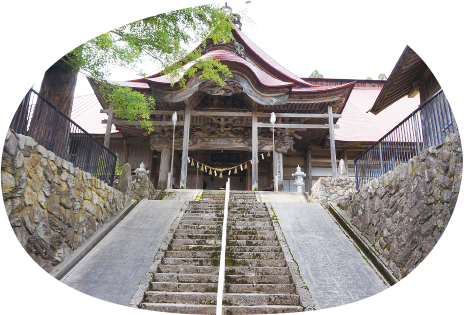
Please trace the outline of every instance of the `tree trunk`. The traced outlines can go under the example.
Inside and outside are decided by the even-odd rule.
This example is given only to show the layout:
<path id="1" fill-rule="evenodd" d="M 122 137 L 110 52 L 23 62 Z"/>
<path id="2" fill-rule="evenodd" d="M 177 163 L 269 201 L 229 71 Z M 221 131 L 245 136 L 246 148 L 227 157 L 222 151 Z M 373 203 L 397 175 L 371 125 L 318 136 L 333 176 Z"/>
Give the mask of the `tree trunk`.
<path id="1" fill-rule="evenodd" d="M 43 79 L 39 93 L 43 96 L 65 114 L 69 117 L 71 113 L 74 95 L 74 91 L 76 86 L 78 71 L 73 69 L 60 59 L 46 71 Z"/>
<path id="2" fill-rule="evenodd" d="M 69 160 L 70 128 L 69 121 L 63 118 L 59 115 L 49 106 L 38 99 L 32 118 L 30 126 L 31 135 L 37 142 L 61 157 Z M 46 71 L 41 86 L 39 93 L 52 104 L 55 106 L 67 116 L 70 117 L 71 113 L 78 71 L 74 70 L 61 60 L 59 60 Z"/>

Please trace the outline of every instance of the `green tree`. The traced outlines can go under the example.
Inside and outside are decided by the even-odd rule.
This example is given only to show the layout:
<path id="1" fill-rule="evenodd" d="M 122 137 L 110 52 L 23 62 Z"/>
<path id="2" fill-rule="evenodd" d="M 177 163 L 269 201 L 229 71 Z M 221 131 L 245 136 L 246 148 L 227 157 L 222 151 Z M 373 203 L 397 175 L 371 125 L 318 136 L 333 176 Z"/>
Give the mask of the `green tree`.
<path id="1" fill-rule="evenodd" d="M 309 77 L 310 78 L 323 78 L 323 75 L 320 73 L 319 73 L 317 69 L 313 71 Z"/>
<path id="2" fill-rule="evenodd" d="M 367 77 L 366 80 L 372 80 L 372 78 L 371 77 Z"/>
<path id="3" fill-rule="evenodd" d="M 137 69 L 137 63 L 152 61 L 166 69 L 164 74 L 170 74 L 174 77 L 183 74 L 182 66 L 189 62 L 196 64 L 184 74 L 192 77 L 197 70 L 203 70 L 202 77 L 213 79 L 220 85 L 224 84 L 222 77 L 231 75 L 226 66 L 210 58 L 200 59 L 200 48 L 188 53 L 185 48 L 195 42 L 204 42 L 209 36 L 216 44 L 220 41 L 229 42 L 232 37 L 231 11 L 222 10 L 219 6 L 208 5 L 169 12 L 137 21 L 112 30 L 84 43 L 61 58 L 45 72 L 39 93 L 56 105 L 60 110 L 69 116 L 71 112 L 78 71 L 102 83 L 110 74 L 110 69 L 116 66 Z M 150 125 L 148 121 L 149 115 L 148 111 L 154 107 L 154 101 L 131 89 L 103 83 L 102 90 L 106 100 L 114 102 L 115 109 L 120 113 L 115 116 L 131 120 L 142 120 L 142 124 L 148 129 Z M 180 83 L 185 84 L 184 77 Z"/>
<path id="4" fill-rule="evenodd" d="M 387 77 L 385 73 L 381 73 L 380 75 L 379 73 L 378 79 L 381 80 L 387 80 Z"/>

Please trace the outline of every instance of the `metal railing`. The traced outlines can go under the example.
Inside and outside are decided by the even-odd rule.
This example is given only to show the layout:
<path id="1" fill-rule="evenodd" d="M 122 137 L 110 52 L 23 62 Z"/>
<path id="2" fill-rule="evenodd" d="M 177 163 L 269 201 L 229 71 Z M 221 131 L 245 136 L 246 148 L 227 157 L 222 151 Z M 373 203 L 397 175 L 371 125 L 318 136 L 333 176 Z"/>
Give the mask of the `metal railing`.
<path id="1" fill-rule="evenodd" d="M 436 146 L 443 143 L 446 136 L 451 133 L 458 133 L 458 128 L 455 119 L 448 101 L 443 91 L 444 90 L 440 90 L 421 105 L 412 113 L 374 144 L 354 160 L 356 181 L 356 189 L 360 189 L 367 183 L 393 169 L 400 164 L 406 162 L 413 157 L 418 155 L 422 151 L 432 146 Z"/>
<path id="2" fill-rule="evenodd" d="M 24 98 L 16 112 L 9 127 L 17 133 L 33 138 L 36 142 L 63 159 L 73 163 L 74 166 L 89 173 L 100 180 L 103 180 L 112 187 L 117 157 L 110 151 L 97 141 L 87 132 L 47 100 L 33 89 L 31 89 Z"/>
<path id="3" fill-rule="evenodd" d="M 226 184 L 225 201 L 224 205 L 223 224 L 221 243 L 221 248 L 220 261 L 218 281 L 217 299 L 216 310 L 216 315 L 222 315 L 223 313 L 222 309 L 223 305 L 223 301 L 222 300 L 223 296 L 223 292 L 225 280 L 225 261 L 227 238 L 227 228 L 228 212 L 230 192 L 230 176 Z"/>

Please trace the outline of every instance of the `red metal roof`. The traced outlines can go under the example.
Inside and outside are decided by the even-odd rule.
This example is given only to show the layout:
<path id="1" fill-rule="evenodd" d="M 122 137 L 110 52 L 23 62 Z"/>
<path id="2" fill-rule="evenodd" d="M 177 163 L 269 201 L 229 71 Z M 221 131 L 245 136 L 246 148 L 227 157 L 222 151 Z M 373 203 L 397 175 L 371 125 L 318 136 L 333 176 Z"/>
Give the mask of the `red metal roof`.
<path id="1" fill-rule="evenodd" d="M 260 83 L 265 86 L 270 87 L 283 87 L 292 86 L 295 84 L 292 82 L 285 82 L 273 77 L 265 72 L 244 59 L 233 53 L 229 51 L 221 49 L 216 49 L 207 53 L 202 57 L 211 57 L 215 60 L 219 60 L 223 62 L 228 62 L 239 63 L 249 68 L 255 75 Z M 162 75 L 164 76 L 153 78 L 146 79 L 150 81 L 163 84 L 171 84 L 171 82 L 168 75 Z M 193 64 L 189 64 L 185 66 L 185 70 L 193 66 Z M 180 78 L 176 78 L 173 82 L 178 82 Z"/>
<path id="2" fill-rule="evenodd" d="M 412 98 L 404 97 L 399 100 L 378 114 L 366 113 L 372 106 L 380 93 L 381 88 L 373 87 L 354 87 L 342 113 L 342 117 L 338 121 L 339 129 L 335 129 L 335 141 L 342 141 L 376 142 L 416 109 L 420 104 L 420 100 L 419 96 Z"/>
<path id="3" fill-rule="evenodd" d="M 322 86 L 302 87 L 293 87 L 291 92 L 294 93 L 306 93 L 317 92 L 334 90 L 343 88 L 351 85 L 355 85 L 357 81 L 355 81 L 341 85 L 329 86 Z"/>
<path id="4" fill-rule="evenodd" d="M 264 62 L 271 67 L 286 77 L 302 86 L 314 86 L 309 83 L 303 80 L 285 68 L 268 55 L 252 41 L 236 26 L 233 30 L 236 34 L 248 47 L 251 50 Z"/>
<path id="5" fill-rule="evenodd" d="M 74 98 L 71 116 L 70 118 L 78 124 L 86 131 L 91 134 L 106 134 L 106 125 L 101 123 L 103 119 L 107 119 L 107 114 L 99 112 L 102 108 L 95 94 L 88 95 L 78 96 Z M 112 125 L 111 133 L 118 133 L 119 131 Z"/>
<path id="6" fill-rule="evenodd" d="M 109 81 L 109 83 L 117 84 L 123 86 L 140 89 L 150 89 L 150 87 L 147 83 L 143 82 L 124 81 Z"/>

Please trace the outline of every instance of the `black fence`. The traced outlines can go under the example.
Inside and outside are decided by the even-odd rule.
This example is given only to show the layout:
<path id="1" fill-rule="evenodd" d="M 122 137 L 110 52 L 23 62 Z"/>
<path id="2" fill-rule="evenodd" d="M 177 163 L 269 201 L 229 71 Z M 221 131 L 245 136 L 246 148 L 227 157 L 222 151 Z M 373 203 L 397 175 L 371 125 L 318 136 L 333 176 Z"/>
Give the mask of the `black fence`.
<path id="1" fill-rule="evenodd" d="M 445 138 L 448 134 L 458 132 L 457 125 L 450 106 L 444 92 L 440 90 L 421 105 L 412 113 L 389 132 L 354 160 L 356 181 L 356 188 L 359 189 L 372 180 L 380 176 L 393 169 L 400 164 L 406 162 L 411 158 L 417 155 L 423 150 L 431 146 L 436 146 L 443 143 Z"/>
<path id="2" fill-rule="evenodd" d="M 63 159 L 73 163 L 74 167 L 77 167 L 112 186 L 114 175 L 117 157 L 101 144 L 82 128 L 63 113 L 56 107 L 34 90 L 32 88 L 27 94 L 21 103 L 9 127 L 17 133 L 33 138 L 36 142 Z"/>

